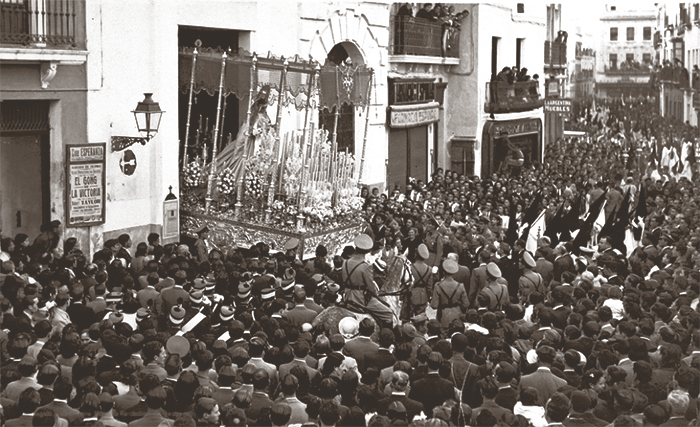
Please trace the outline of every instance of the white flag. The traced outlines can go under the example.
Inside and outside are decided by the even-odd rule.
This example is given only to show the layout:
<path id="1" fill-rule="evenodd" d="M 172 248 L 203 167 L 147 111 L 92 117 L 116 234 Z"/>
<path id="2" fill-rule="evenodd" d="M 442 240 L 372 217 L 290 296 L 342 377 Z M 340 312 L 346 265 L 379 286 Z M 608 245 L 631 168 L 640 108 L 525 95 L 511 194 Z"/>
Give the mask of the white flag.
<path id="1" fill-rule="evenodd" d="M 629 258 L 634 250 L 642 244 L 634 239 L 634 232 L 629 226 L 625 231 L 624 243 L 626 247 L 627 252 L 626 256 Z"/>
<path id="2" fill-rule="evenodd" d="M 591 234 L 592 240 L 594 245 L 598 244 L 597 243 L 597 238 L 599 233 L 602 229 L 605 224 L 606 220 L 605 213 L 605 207 L 608 200 L 605 200 L 600 208 L 600 211 L 592 227 Z"/>
<path id="3" fill-rule="evenodd" d="M 539 215 L 530 228 L 527 238 L 526 245 L 527 250 L 534 254 L 536 252 L 538 245 L 538 241 L 543 235 L 545 231 L 545 209 Z"/>

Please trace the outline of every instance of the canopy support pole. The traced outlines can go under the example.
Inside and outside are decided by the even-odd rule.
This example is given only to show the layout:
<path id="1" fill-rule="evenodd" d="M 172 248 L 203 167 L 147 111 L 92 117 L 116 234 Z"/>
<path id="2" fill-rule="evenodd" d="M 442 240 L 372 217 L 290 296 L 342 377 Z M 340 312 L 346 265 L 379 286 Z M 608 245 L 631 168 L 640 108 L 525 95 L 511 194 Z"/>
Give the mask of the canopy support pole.
<path id="1" fill-rule="evenodd" d="M 286 76 L 288 71 L 289 63 L 286 58 L 284 62 L 284 67 L 281 74 L 279 86 L 277 116 L 275 126 L 275 141 L 273 151 L 274 166 L 272 168 L 270 176 L 270 183 L 268 189 L 267 206 L 265 210 L 265 218 L 266 222 L 270 222 L 272 210 L 271 207 L 274 201 L 274 197 L 277 178 L 277 172 L 279 161 L 279 154 L 278 150 L 280 143 L 281 119 L 282 119 L 283 105 L 286 91 L 285 87 L 286 83 Z"/>
<path id="2" fill-rule="evenodd" d="M 243 196 L 243 187 L 247 164 L 248 142 L 251 138 L 254 138 L 253 132 L 252 113 L 252 109 L 254 102 L 254 91 L 257 85 L 257 54 L 253 53 L 252 64 L 250 72 L 250 80 L 249 101 L 247 115 L 247 119 L 248 127 L 246 135 L 246 143 L 244 147 L 241 169 L 239 173 L 237 187 L 235 210 L 234 217 L 236 221 L 240 220 L 243 206 L 242 202 Z"/>
<path id="3" fill-rule="evenodd" d="M 201 46 L 201 41 L 197 40 L 195 43 L 195 48 L 193 52 L 193 57 L 192 62 L 190 83 L 188 105 L 188 111 L 187 116 L 185 138 L 184 142 L 183 167 L 187 166 L 188 162 L 188 148 L 189 142 L 190 126 L 192 107 L 193 91 L 195 76 L 195 70 L 198 53 L 198 47 Z"/>
<path id="4" fill-rule="evenodd" d="M 222 55 L 222 60 L 220 80 L 219 91 L 219 95 L 217 103 L 217 113 L 214 134 L 212 140 L 212 156 L 207 188 L 207 193 L 205 201 L 205 213 L 208 214 L 210 210 L 214 185 L 215 185 L 217 169 L 216 165 L 217 149 L 217 143 L 221 118 L 221 110 L 223 95 L 223 90 L 225 75 L 226 61 L 227 55 L 225 51 Z"/>
<path id="5" fill-rule="evenodd" d="M 363 181 L 363 176 L 365 159 L 369 122 L 369 117 L 371 101 L 372 88 L 372 84 L 374 76 L 374 72 L 375 71 L 371 70 L 370 76 L 368 84 L 367 95 L 367 102 L 365 110 L 365 126 L 363 138 L 362 152 L 361 157 L 358 180 L 358 186 L 361 188 Z"/>

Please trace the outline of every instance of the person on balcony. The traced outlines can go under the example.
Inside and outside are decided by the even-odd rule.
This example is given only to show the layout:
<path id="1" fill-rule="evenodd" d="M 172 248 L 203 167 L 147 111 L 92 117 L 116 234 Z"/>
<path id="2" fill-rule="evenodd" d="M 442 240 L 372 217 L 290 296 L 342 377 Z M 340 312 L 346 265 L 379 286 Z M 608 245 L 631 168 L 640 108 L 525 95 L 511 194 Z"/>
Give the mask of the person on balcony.
<path id="1" fill-rule="evenodd" d="M 415 18 L 419 18 L 424 19 L 429 21 L 433 19 L 433 16 L 431 12 L 432 8 L 432 3 L 426 3 L 422 6 L 424 7 L 418 11 Z"/>
<path id="2" fill-rule="evenodd" d="M 515 93 L 518 99 L 520 99 L 525 102 L 527 102 L 530 95 L 528 88 L 529 85 L 520 85 L 515 88 Z M 524 67 L 516 74 L 515 78 L 517 82 L 526 82 L 530 80 L 530 76 L 527 73 L 528 69 Z"/>
<path id="3" fill-rule="evenodd" d="M 555 43 L 562 43 L 566 44 L 568 38 L 568 34 L 566 31 L 560 30 L 557 34 L 557 38 L 555 39 Z"/>
<path id="4" fill-rule="evenodd" d="M 411 3 L 405 2 L 399 9 L 396 16 L 395 36 L 394 51 L 395 54 L 404 54 L 405 52 L 407 22 L 411 21 L 413 17 L 413 9 Z"/>
<path id="5" fill-rule="evenodd" d="M 539 79 L 539 75 L 535 73 L 532 77 L 532 79 L 534 83 L 530 88 L 530 94 L 534 96 L 538 96 Z"/>
<path id="6" fill-rule="evenodd" d="M 446 14 L 441 4 L 435 4 L 435 5 L 431 11 L 431 20 L 434 21 L 442 21 Z"/>
<path id="7" fill-rule="evenodd" d="M 396 16 L 413 17 L 413 9 L 411 3 L 407 2 L 405 2 L 399 9 Z"/>
<path id="8" fill-rule="evenodd" d="M 520 82 L 528 81 L 530 80 L 530 76 L 527 73 L 528 69 L 524 67 L 518 72 L 517 77 L 517 81 Z"/>

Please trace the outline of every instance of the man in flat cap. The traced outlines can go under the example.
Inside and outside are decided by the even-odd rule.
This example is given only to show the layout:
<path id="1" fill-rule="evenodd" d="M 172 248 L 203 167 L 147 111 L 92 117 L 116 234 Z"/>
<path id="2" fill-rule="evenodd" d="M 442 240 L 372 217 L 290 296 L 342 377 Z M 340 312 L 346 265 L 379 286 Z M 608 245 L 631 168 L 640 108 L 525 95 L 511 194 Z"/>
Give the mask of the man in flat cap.
<path id="1" fill-rule="evenodd" d="M 364 308 L 377 319 L 390 328 L 392 328 L 394 312 L 379 298 L 379 291 L 378 287 L 374 281 L 371 267 L 365 260 L 365 255 L 371 251 L 374 245 L 372 238 L 366 234 L 359 234 L 354 241 L 356 250 L 352 257 L 345 262 L 342 268 L 342 277 L 345 288 L 344 300 L 351 305 L 357 305 Z"/>
<path id="2" fill-rule="evenodd" d="M 459 268 L 458 264 L 454 261 L 450 259 L 446 259 L 443 263 L 443 269 L 445 273 L 445 278 L 434 287 L 431 303 L 431 308 L 437 309 L 437 317 L 440 321 L 443 328 L 448 329 L 450 322 L 454 319 L 458 319 L 469 306 L 469 302 L 464 285 L 454 280 L 453 275 L 457 273 Z"/>

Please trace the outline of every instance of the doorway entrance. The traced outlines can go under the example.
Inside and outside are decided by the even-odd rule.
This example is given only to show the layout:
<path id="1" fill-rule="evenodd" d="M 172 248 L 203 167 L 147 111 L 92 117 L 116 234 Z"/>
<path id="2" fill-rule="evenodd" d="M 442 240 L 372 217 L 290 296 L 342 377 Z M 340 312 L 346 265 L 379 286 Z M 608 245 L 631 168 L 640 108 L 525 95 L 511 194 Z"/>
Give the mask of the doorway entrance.
<path id="1" fill-rule="evenodd" d="M 428 136 L 428 126 L 418 126 L 418 127 L 399 129 L 392 129 L 389 134 L 389 167 L 388 188 L 390 192 L 397 186 L 404 192 L 409 177 L 428 182 L 428 149 L 429 145 Z"/>
<path id="2" fill-rule="evenodd" d="M 3 184 L 0 188 L 0 226 L 3 235 L 13 237 L 20 232 L 26 234 L 32 239 L 40 233 L 41 224 L 50 222 L 50 203 L 49 174 L 50 170 L 49 101 L 3 101 L 0 105 L 0 180 Z"/>

